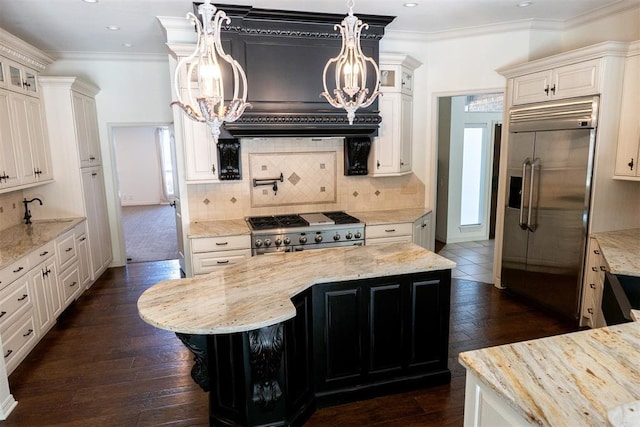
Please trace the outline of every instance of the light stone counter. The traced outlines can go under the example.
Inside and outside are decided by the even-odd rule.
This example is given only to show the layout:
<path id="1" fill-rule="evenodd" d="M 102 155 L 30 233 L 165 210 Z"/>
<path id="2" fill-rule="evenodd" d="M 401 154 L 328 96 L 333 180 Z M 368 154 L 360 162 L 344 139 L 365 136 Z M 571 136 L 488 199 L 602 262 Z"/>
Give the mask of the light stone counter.
<path id="1" fill-rule="evenodd" d="M 162 329 L 188 334 L 223 334 L 248 331 L 275 324 L 294 317 L 297 311 L 289 299 L 315 284 L 398 275 L 455 268 L 455 263 L 409 242 L 385 245 L 332 248 L 281 254 L 256 256 L 205 275 L 186 279 L 163 281 L 146 290 L 138 300 L 138 310 L 142 319 L 152 325 Z"/>
<path id="2" fill-rule="evenodd" d="M 607 232 L 593 234 L 592 237 L 596 238 L 605 259 L 608 265 L 610 273 L 640 277 L 640 229 L 635 229 Z"/>
<path id="3" fill-rule="evenodd" d="M 640 371 L 638 361 L 640 350 L 640 322 L 633 322 L 624 324 L 461 353 L 458 360 L 467 368 L 467 376 L 471 372 L 500 397 L 528 423 L 543 426 L 607 426 L 608 411 L 622 405 L 637 401 L 640 397 Z"/>
<path id="4" fill-rule="evenodd" d="M 39 247 L 53 240 L 60 235 L 74 227 L 85 218 L 64 218 L 66 219 L 46 220 L 33 220 L 33 224 L 29 225 L 21 224 L 11 227 L 0 232 L 0 269 L 28 254 Z"/>
<path id="5" fill-rule="evenodd" d="M 354 216 L 367 225 L 377 225 L 381 224 L 413 222 L 427 213 L 431 212 L 431 210 L 422 208 L 414 208 L 410 209 L 385 210 L 379 211 L 370 211 L 346 212 Z"/>
<path id="6" fill-rule="evenodd" d="M 206 221 L 190 222 L 189 227 L 188 238 L 194 238 L 213 237 L 222 236 L 237 235 L 250 234 L 249 227 L 244 219 L 235 219 L 233 220 L 224 220 Z"/>

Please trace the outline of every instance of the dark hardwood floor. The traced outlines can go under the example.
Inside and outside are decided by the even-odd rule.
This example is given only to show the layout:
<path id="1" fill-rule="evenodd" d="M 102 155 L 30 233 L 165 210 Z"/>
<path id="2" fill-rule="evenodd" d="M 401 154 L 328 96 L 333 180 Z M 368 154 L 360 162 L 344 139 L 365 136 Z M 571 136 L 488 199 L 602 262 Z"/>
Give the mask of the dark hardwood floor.
<path id="1" fill-rule="evenodd" d="M 160 426 L 208 426 L 208 397 L 191 379 L 192 356 L 173 334 L 147 325 L 137 316 L 136 301 L 144 290 L 158 281 L 180 277 L 176 261 L 130 264 L 125 267 L 110 269 L 63 314 L 53 328 L 9 378 L 12 393 L 19 403 L 3 426 Z M 457 361 L 457 354 L 462 351 L 574 331 L 576 326 L 530 307 L 487 284 L 453 279 L 452 289 L 450 353 L 451 384 L 337 406 L 319 409 L 308 422 L 308 426 L 417 426 L 462 425 L 463 416 L 465 372 Z"/>

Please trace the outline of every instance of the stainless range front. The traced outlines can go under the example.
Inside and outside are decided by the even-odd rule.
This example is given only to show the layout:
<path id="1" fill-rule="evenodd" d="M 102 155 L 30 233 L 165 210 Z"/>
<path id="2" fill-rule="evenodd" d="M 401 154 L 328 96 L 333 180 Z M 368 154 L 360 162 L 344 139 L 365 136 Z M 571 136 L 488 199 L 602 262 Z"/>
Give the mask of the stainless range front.
<path id="1" fill-rule="evenodd" d="M 343 246 L 364 245 L 364 225 L 356 218 L 341 211 L 330 212 L 252 217 L 245 218 L 252 231 L 252 255 L 257 255 L 282 252 L 287 252 Z"/>

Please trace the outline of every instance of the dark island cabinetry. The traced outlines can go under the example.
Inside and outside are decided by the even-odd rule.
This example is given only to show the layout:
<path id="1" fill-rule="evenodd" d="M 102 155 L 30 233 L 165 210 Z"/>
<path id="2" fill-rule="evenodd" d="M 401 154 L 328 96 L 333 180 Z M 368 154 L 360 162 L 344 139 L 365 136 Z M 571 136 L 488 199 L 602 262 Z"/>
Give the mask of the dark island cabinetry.
<path id="1" fill-rule="evenodd" d="M 422 384 L 426 385 L 448 382 L 451 375 L 447 367 L 450 295 L 450 270 L 318 285 L 313 287 L 313 313 L 314 377 L 316 396 L 321 403 L 358 398 Z"/>

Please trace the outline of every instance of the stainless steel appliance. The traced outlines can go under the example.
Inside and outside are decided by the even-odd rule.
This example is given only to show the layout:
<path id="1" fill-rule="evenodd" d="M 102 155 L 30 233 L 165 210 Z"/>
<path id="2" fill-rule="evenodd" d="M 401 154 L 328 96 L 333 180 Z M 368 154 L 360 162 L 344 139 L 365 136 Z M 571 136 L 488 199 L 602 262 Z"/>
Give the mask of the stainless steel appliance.
<path id="1" fill-rule="evenodd" d="M 252 255 L 259 255 L 271 253 L 298 251 L 308 249 L 317 249 L 330 247 L 360 245 L 364 245 L 364 225 L 356 218 L 341 211 L 334 212 L 295 214 L 251 217 L 245 218 L 252 231 Z"/>
<path id="2" fill-rule="evenodd" d="M 586 244 L 591 182 L 599 98 L 595 96 L 513 107 L 509 112 L 508 174 L 503 243 L 501 283 L 509 290 L 567 317 L 577 318 Z"/>

